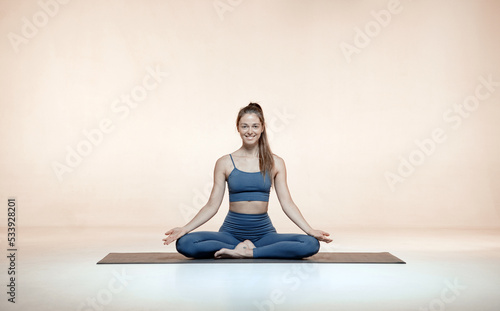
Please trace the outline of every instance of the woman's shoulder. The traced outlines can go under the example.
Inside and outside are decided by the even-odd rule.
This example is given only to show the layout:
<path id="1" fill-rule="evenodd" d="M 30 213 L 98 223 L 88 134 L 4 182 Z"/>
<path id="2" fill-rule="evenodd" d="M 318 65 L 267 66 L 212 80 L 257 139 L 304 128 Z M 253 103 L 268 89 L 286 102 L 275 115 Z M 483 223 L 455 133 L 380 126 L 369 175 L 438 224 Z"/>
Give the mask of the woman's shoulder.
<path id="1" fill-rule="evenodd" d="M 224 154 L 226 155 L 223 155 L 216 160 L 215 167 L 215 171 L 225 175 L 227 179 L 227 176 L 232 169 L 232 165 L 231 160 L 229 154 Z"/>
<path id="2" fill-rule="evenodd" d="M 276 168 L 280 168 L 284 166 L 284 159 L 281 157 L 273 153 L 274 165 Z"/>
<path id="3" fill-rule="evenodd" d="M 219 157 L 216 161 L 216 165 L 219 164 L 226 164 L 231 162 L 230 156 L 229 152 L 228 154 L 225 154 Z"/>
<path id="4" fill-rule="evenodd" d="M 233 167 L 231 156 L 230 157 L 231 153 L 228 153 L 221 156 L 216 160 L 216 164 L 214 165 L 225 168 L 230 169 Z M 233 155 L 234 158 L 234 154 L 231 154 Z"/>
<path id="5" fill-rule="evenodd" d="M 220 156 L 217 160 L 216 163 L 217 166 L 219 164 L 224 166 L 231 163 L 232 162 L 231 159 L 230 153 Z M 284 165 L 284 159 L 281 157 L 273 153 L 273 158 L 275 166 L 280 166 L 280 167 Z"/>

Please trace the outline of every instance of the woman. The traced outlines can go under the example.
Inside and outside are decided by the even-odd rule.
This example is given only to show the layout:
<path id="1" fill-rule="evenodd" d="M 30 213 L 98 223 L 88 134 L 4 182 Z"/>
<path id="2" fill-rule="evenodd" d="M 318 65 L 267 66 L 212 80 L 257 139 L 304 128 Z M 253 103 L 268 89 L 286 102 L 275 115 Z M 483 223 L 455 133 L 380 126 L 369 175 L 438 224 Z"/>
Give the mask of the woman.
<path id="1" fill-rule="evenodd" d="M 217 160 L 214 172 L 214 185 L 208 202 L 189 223 L 182 227 L 173 228 L 165 233 L 164 244 L 167 245 L 176 240 L 176 250 L 188 258 L 281 258 L 298 259 L 311 256 L 319 252 L 319 241 L 330 242 L 329 233 L 314 229 L 308 224 L 291 198 L 286 181 L 286 168 L 283 159 L 272 153 L 268 141 L 262 108 L 257 103 L 251 103 L 239 111 L 236 122 L 237 129 L 242 139 L 242 146 L 236 151 Z M 267 213 L 270 189 L 273 185 L 283 210 L 292 221 L 307 234 L 281 234 L 277 233 Z M 217 212 L 224 197 L 226 180 L 229 188 L 229 211 L 219 232 L 200 231 L 191 232 L 212 218 Z"/>

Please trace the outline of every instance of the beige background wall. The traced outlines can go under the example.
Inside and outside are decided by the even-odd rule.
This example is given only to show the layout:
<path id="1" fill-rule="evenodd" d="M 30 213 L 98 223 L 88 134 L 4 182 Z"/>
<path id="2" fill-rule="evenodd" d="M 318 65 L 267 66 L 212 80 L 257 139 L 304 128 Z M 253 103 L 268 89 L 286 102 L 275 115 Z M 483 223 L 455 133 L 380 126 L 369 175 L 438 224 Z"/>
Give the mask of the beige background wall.
<path id="1" fill-rule="evenodd" d="M 0 1 L 1 100 L 0 105 L 0 197 L 6 207 L 7 197 L 16 196 L 19 205 L 18 226 L 159 226 L 167 228 L 184 224 L 208 200 L 215 161 L 222 155 L 235 151 L 241 143 L 234 124 L 238 110 L 253 100 L 264 107 L 273 151 L 286 160 L 291 195 L 311 225 L 323 229 L 354 226 L 407 227 L 500 227 L 500 122 L 500 37 L 499 1 L 269 1 L 265 0 L 117 1 Z M 271 194 L 270 214 L 279 230 L 296 230 L 280 209 L 275 192 Z M 219 214 L 203 228 L 217 230 L 227 210 L 228 198 L 227 190 Z"/>

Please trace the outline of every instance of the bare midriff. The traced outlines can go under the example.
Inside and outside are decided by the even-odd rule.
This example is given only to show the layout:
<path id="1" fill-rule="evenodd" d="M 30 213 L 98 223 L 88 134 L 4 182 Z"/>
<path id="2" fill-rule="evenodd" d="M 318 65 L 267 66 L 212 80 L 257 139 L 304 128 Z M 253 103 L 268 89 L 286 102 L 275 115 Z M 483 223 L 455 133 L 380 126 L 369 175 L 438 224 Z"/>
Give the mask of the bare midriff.
<path id="1" fill-rule="evenodd" d="M 262 201 L 238 201 L 236 202 L 230 202 L 229 205 L 229 210 L 237 213 L 250 214 L 262 214 L 267 212 L 268 208 L 268 202 Z"/>

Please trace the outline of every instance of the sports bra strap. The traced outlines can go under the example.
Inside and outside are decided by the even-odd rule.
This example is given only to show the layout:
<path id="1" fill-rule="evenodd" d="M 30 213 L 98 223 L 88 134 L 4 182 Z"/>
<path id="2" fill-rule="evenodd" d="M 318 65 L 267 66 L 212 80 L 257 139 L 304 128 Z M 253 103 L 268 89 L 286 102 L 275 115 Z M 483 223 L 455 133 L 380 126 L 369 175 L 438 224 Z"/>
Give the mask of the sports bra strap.
<path id="1" fill-rule="evenodd" d="M 231 160 L 233 164 L 234 168 L 236 168 L 231 154 L 229 154 L 231 158 Z"/>

